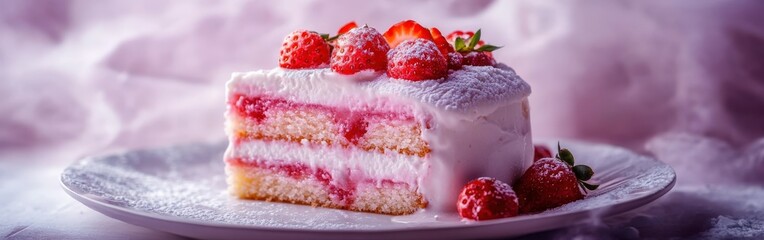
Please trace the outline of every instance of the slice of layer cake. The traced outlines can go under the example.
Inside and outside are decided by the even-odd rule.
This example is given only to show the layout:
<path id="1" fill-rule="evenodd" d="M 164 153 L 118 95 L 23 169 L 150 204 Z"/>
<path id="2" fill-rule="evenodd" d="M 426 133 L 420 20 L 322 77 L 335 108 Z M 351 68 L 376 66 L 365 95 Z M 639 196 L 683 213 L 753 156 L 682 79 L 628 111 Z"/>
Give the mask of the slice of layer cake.
<path id="1" fill-rule="evenodd" d="M 287 37 L 282 51 L 281 68 L 233 74 L 227 85 L 226 131 L 231 141 L 225 155 L 230 192 L 241 198 L 284 202 L 359 211 L 398 215 L 411 213 L 423 208 L 454 212 L 456 199 L 462 186 L 472 178 L 488 176 L 512 183 L 531 164 L 532 148 L 527 97 L 531 88 L 507 66 L 459 66 L 447 71 L 449 53 L 461 54 L 453 50 L 442 53 L 434 41 L 417 39 L 401 42 L 388 52 L 390 39 L 383 40 L 374 29 L 365 26 L 353 28 L 334 42 L 327 42 L 321 38 L 315 39 L 312 32 L 298 31 Z M 325 44 L 333 43 L 331 68 L 319 68 L 327 64 L 322 59 L 324 47 L 299 55 L 299 61 L 288 58 L 319 41 Z M 427 80 L 410 81 L 417 76 L 425 76 Z M 318 68 L 298 69 L 305 65 Z"/>

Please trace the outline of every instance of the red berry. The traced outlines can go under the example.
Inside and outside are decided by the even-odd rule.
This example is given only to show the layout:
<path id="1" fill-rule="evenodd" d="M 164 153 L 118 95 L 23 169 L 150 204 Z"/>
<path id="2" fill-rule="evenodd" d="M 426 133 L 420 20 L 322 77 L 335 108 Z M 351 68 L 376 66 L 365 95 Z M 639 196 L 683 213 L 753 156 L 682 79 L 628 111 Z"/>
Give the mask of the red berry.
<path id="1" fill-rule="evenodd" d="M 446 40 L 447 40 L 449 44 L 453 45 L 457 37 L 461 37 L 462 39 L 466 40 L 474 36 L 474 32 L 469 31 L 465 32 L 464 31 L 456 30 L 446 36 Z M 475 47 L 478 48 L 484 45 L 484 41 L 480 40 L 476 45 Z"/>
<path id="2" fill-rule="evenodd" d="M 552 156 L 551 150 L 547 147 L 543 145 L 536 144 L 535 146 L 534 144 L 534 154 L 533 161 L 535 162 L 543 158 L 551 158 Z"/>
<path id="3" fill-rule="evenodd" d="M 357 28 L 357 24 L 353 21 L 350 21 L 352 22 L 349 22 L 344 25 L 339 29 L 337 34 L 340 35 L 341 35 L 355 28 Z"/>
<path id="4" fill-rule="evenodd" d="M 480 66 L 492 66 L 496 64 L 495 61 L 492 56 L 490 56 L 488 52 L 468 52 L 470 53 L 463 54 L 464 59 L 463 60 L 463 65 Z"/>
<path id="5" fill-rule="evenodd" d="M 348 142 L 353 144 L 357 144 L 360 139 L 366 134 L 367 130 L 369 124 L 364 118 L 363 116 L 353 116 L 347 120 L 345 126 L 344 132 L 344 136 Z"/>
<path id="6" fill-rule="evenodd" d="M 283 68 L 293 69 L 318 68 L 329 64 L 330 54 L 330 46 L 318 33 L 304 30 L 298 30 L 287 35 L 282 44 L 280 51 L 279 66 Z"/>
<path id="7" fill-rule="evenodd" d="M 482 30 L 478 30 L 476 33 L 459 31 L 458 30 L 447 35 L 446 39 L 450 44 L 454 44 L 455 50 L 462 54 L 464 58 L 462 62 L 463 65 L 482 66 L 494 66 L 496 63 L 491 52 L 502 47 L 492 46 L 494 45 L 486 45 L 480 38 L 482 34 L 478 34 Z M 457 38 L 463 39 L 463 42 L 459 44 L 455 44 Z M 477 41 L 474 44 L 472 46 L 473 41 Z"/>
<path id="8" fill-rule="evenodd" d="M 416 39 L 420 38 L 425 39 L 432 41 L 433 39 L 429 29 L 425 28 L 416 22 L 412 20 L 406 20 L 398 23 L 392 26 L 384 33 L 384 37 L 390 46 L 391 48 L 395 48 L 401 43 L 407 40 Z"/>
<path id="9" fill-rule="evenodd" d="M 450 52 L 449 54 L 448 52 L 448 69 L 457 70 L 462 68 L 463 62 L 463 56 L 459 53 L 454 52 Z"/>
<path id="10" fill-rule="evenodd" d="M 353 74 L 365 70 L 384 71 L 387 67 L 387 54 L 390 48 L 382 35 L 373 28 L 366 26 L 354 28 L 339 37 L 336 41 L 336 49 L 332 50 L 331 64 L 331 68 L 336 72 L 343 74 Z"/>
<path id="11" fill-rule="evenodd" d="M 452 53 L 455 52 L 454 48 L 448 42 L 445 38 L 437 28 L 433 27 L 434 28 L 430 28 L 430 32 L 433 39 L 433 41 L 437 46 L 444 57 L 448 57 L 448 53 Z"/>
<path id="12" fill-rule="evenodd" d="M 423 39 L 406 40 L 389 52 L 389 59 L 387 73 L 391 78 L 404 79 L 414 81 L 432 79 L 438 79 L 446 77 L 448 73 L 448 65 L 447 61 L 441 54 L 435 43 L 429 40 Z"/>
<path id="13" fill-rule="evenodd" d="M 514 186 L 516 192 L 519 200 L 520 208 L 520 213 L 529 213 L 540 212 L 549 209 L 558 207 L 577 200 L 583 199 L 584 195 L 579 187 L 579 181 L 573 171 L 571 166 L 559 159 L 553 158 L 544 158 L 535 162 L 522 176 Z"/>
<path id="14" fill-rule="evenodd" d="M 477 220 L 485 220 L 517 216 L 518 212 L 518 199 L 511 187 L 507 184 L 492 178 L 483 177 L 471 181 L 464 187 L 458 198 L 457 209 L 462 218 Z"/>

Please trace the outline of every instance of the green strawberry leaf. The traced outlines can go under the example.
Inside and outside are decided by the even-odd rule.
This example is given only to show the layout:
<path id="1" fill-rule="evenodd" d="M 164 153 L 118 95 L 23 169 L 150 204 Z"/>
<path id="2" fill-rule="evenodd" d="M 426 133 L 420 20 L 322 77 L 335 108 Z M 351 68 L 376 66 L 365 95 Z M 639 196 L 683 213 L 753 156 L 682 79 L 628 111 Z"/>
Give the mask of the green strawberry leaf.
<path id="1" fill-rule="evenodd" d="M 578 183 L 581 188 L 584 192 L 586 194 L 588 194 L 588 191 L 586 187 L 584 186 L 582 181 L 578 181 Z"/>
<path id="2" fill-rule="evenodd" d="M 593 170 L 589 167 L 585 165 L 576 165 L 578 166 L 574 166 L 572 170 L 578 179 L 582 181 L 586 181 L 590 179 L 594 174 Z"/>
<path id="3" fill-rule="evenodd" d="M 590 190 L 596 190 L 599 186 L 600 185 L 586 183 L 586 182 L 581 181 L 580 183 L 587 189 Z"/>
<path id="4" fill-rule="evenodd" d="M 480 39 L 481 35 L 481 29 L 478 29 L 475 33 L 470 39 L 468 47 L 469 50 L 473 50 L 475 46 L 476 46 Z"/>
<path id="5" fill-rule="evenodd" d="M 502 46 L 486 45 L 488 44 L 484 45 L 475 50 L 475 51 L 480 52 L 491 52 L 496 50 L 502 48 Z"/>
<path id="6" fill-rule="evenodd" d="M 574 166 L 575 162 L 573 154 L 568 149 L 564 148 L 563 148 L 559 150 L 558 154 L 558 158 L 562 160 L 571 166 Z"/>
<path id="7" fill-rule="evenodd" d="M 465 50 L 466 46 L 463 38 L 459 37 L 457 37 L 454 43 L 455 50 L 458 52 L 461 52 Z"/>

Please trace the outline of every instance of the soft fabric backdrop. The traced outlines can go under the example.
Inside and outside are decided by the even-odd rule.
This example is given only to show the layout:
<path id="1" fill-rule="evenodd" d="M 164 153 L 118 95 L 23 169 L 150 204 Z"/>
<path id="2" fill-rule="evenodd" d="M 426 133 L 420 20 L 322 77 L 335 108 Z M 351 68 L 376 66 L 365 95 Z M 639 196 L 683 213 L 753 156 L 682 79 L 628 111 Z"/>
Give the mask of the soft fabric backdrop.
<path id="1" fill-rule="evenodd" d="M 279 44 L 287 33 L 299 28 L 331 33 L 350 19 L 383 30 L 399 20 L 414 19 L 427 26 L 436 26 L 445 32 L 482 28 L 485 41 L 505 47 L 494 53 L 497 59 L 511 66 L 532 85 L 531 107 L 534 138 L 576 138 L 619 145 L 657 157 L 673 165 L 679 174 L 677 188 L 653 204 L 623 216 L 532 236 L 569 238 L 575 235 L 585 237 L 764 237 L 764 87 L 764 1 L 487 1 L 136 1 L 12 0 L 0 2 L 0 211 L 0 236 L 15 238 L 47 238 L 120 237 L 161 238 L 169 236 L 113 221 L 71 200 L 57 186 L 57 176 L 66 165 L 83 156 L 110 151 L 222 139 L 223 85 L 231 72 L 276 67 Z"/>

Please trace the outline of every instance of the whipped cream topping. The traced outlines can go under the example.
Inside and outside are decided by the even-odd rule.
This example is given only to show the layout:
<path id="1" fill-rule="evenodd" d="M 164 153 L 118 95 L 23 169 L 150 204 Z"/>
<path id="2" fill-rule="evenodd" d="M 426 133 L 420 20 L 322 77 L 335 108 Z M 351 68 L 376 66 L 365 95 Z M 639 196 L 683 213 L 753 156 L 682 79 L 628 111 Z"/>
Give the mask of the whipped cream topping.
<path id="1" fill-rule="evenodd" d="M 242 87 L 259 87 L 261 91 L 276 95 L 281 95 L 289 99 L 294 100 L 320 104 L 338 104 L 361 99 L 366 99 L 370 96 L 391 96 L 395 98 L 407 98 L 413 101 L 426 104 L 439 109 L 458 112 L 467 112 L 486 107 L 491 107 L 517 101 L 526 97 L 531 93 L 530 86 L 517 75 L 514 70 L 505 65 L 501 64 L 496 67 L 486 66 L 464 66 L 461 70 L 451 71 L 446 79 L 436 80 L 412 81 L 390 78 L 381 72 L 366 71 L 351 75 L 344 75 L 333 72 L 329 68 L 306 70 L 292 70 L 279 68 L 242 73 L 233 73 L 232 80 L 228 84 L 228 89 L 238 89 Z"/>
<path id="2" fill-rule="evenodd" d="M 490 105 L 516 101 L 528 96 L 531 92 L 530 86 L 517 75 L 514 70 L 503 64 L 499 67 L 483 66 L 465 66 L 460 70 L 450 72 L 448 78 L 441 80 L 428 80 L 415 82 L 406 80 L 392 79 L 383 76 L 378 79 L 369 83 L 368 87 L 380 93 L 406 96 L 442 109 L 452 111 L 467 111 Z"/>

